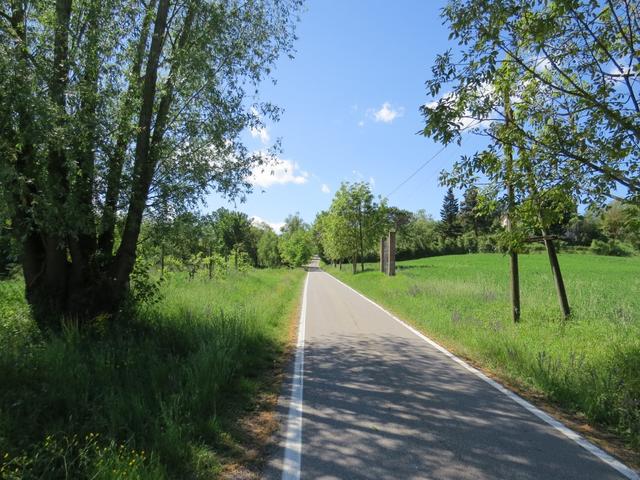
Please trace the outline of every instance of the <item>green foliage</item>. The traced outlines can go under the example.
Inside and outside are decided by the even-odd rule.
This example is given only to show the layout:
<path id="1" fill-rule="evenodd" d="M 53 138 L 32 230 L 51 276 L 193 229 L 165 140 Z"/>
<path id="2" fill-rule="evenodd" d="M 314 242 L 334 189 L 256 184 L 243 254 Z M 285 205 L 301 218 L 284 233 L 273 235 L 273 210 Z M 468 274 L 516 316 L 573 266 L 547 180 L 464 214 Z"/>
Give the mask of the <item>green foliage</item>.
<path id="1" fill-rule="evenodd" d="M 386 200 L 381 200 L 379 204 L 375 202 L 369 184 L 365 182 L 351 184 L 345 181 L 336 193 L 329 210 L 326 214 L 319 216 L 320 221 L 318 229 L 324 254 L 331 260 L 338 261 L 349 259 L 353 261 L 354 272 L 358 257 L 363 261 L 366 255 L 375 251 L 379 240 L 393 225 L 393 220 L 387 211 Z"/>
<path id="2" fill-rule="evenodd" d="M 238 442 L 233 430 L 234 420 L 252 407 L 265 375 L 281 357 L 287 343 L 291 315 L 299 297 L 303 275 L 302 271 L 264 270 L 239 274 L 232 272 L 224 279 L 207 280 L 204 273 L 189 281 L 186 274 L 174 273 L 161 286 L 161 301 L 133 314 L 125 328 L 116 328 L 108 322 L 101 328 L 80 330 L 70 322 L 61 334 L 44 337 L 31 319 L 20 281 L 0 281 L 0 473 L 1 478 L 33 478 L 116 479 L 215 478 L 230 447 Z"/>
<path id="3" fill-rule="evenodd" d="M 281 262 L 280 253 L 278 249 L 278 236 L 270 228 L 261 235 L 257 245 L 258 265 L 262 267 L 273 268 L 279 266 Z"/>
<path id="4" fill-rule="evenodd" d="M 443 200 L 443 205 L 440 212 L 441 216 L 441 220 L 439 224 L 439 229 L 442 235 L 446 239 L 454 239 L 461 235 L 461 227 L 459 221 L 459 207 L 458 202 L 453 192 L 453 188 L 449 187 Z"/>
<path id="5" fill-rule="evenodd" d="M 424 134 L 444 143 L 460 142 L 463 131 L 469 129 L 489 137 L 491 144 L 488 149 L 461 159 L 444 181 L 472 184 L 479 175 L 504 185 L 507 175 L 517 190 L 528 189 L 533 178 L 540 193 L 558 187 L 568 193 L 590 199 L 603 199 L 619 184 L 632 195 L 640 190 L 640 131 L 636 118 L 640 111 L 638 93 L 640 62 L 631 39 L 636 36 L 638 12 L 630 2 L 595 2 L 587 0 L 548 2 L 544 0 L 488 2 L 484 0 L 455 0 L 448 3 L 441 13 L 459 47 L 438 56 L 432 68 L 432 77 L 427 83 L 429 94 L 438 98 L 422 107 L 425 123 Z M 507 172 L 503 163 L 508 151 L 516 148 L 518 153 L 514 173 Z"/>
<path id="6" fill-rule="evenodd" d="M 328 271 L 383 305 L 456 353 L 479 364 L 519 387 L 543 394 L 552 401 L 568 409 L 584 414 L 590 421 L 613 428 L 636 448 L 640 448 L 640 418 L 637 400 L 640 396 L 640 278 L 637 273 L 640 266 L 640 257 L 622 258 L 577 255 L 560 255 L 569 297 L 573 299 L 571 321 L 563 321 L 556 307 L 557 302 L 547 259 L 542 255 L 520 255 L 522 303 L 521 323 L 514 324 L 509 315 L 508 259 L 500 255 L 474 255 L 439 257 L 398 263 L 397 277 L 387 277 L 377 272 L 377 265 L 370 265 L 370 271 L 354 276 L 332 269 Z"/>
<path id="7" fill-rule="evenodd" d="M 270 162 L 280 150 L 279 141 L 265 152 L 253 152 L 243 144 L 243 132 L 279 119 L 279 108 L 258 98 L 261 83 L 270 78 L 276 59 L 292 53 L 301 0 L 257 0 L 242 4 L 233 0 L 176 2 L 172 0 L 136 1 L 104 0 L 41 2 L 43 1 L 0 2 L 0 188 L 2 221 L 10 219 L 13 238 L 20 240 L 28 298 L 38 306 L 34 311 L 50 311 L 52 317 L 69 314 L 88 320 L 94 315 L 117 310 L 127 288 L 136 259 L 143 219 L 156 218 L 174 222 L 173 256 L 193 269 L 200 259 L 191 244 L 200 240 L 189 232 L 194 225 L 188 212 L 210 191 L 232 199 L 241 197 L 252 188 L 249 179 L 253 169 Z M 230 246 L 226 235 L 223 244 L 239 257 L 238 239 Z"/>
<path id="8" fill-rule="evenodd" d="M 285 220 L 285 224 L 281 231 L 283 232 L 278 240 L 278 249 L 283 263 L 291 267 L 299 267 L 308 263 L 313 253 L 313 239 L 309 227 L 301 218 L 298 214 L 291 215 Z"/>
<path id="9" fill-rule="evenodd" d="M 606 242 L 601 240 L 593 240 L 590 246 L 590 251 L 595 254 L 600 255 L 620 256 L 622 257 L 626 256 L 630 256 L 634 254 L 633 248 L 630 246 L 620 242 L 612 239 Z"/>

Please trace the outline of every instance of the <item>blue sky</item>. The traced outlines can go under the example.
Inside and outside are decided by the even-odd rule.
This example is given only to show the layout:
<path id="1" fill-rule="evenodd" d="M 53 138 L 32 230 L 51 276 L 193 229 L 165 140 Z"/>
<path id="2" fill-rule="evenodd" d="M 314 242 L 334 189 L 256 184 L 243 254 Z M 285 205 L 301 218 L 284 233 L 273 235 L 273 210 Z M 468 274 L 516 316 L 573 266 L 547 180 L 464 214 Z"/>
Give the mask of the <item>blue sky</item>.
<path id="1" fill-rule="evenodd" d="M 447 40 L 448 32 L 438 14 L 445 1 L 309 0 L 298 27 L 297 52 L 294 59 L 280 61 L 275 72 L 277 85 L 264 84 L 261 96 L 285 109 L 280 122 L 268 125 L 265 131 L 246 136 L 250 148 L 263 148 L 280 136 L 283 147 L 283 167 L 273 176 L 258 175 L 257 184 L 245 203 L 236 205 L 237 209 L 277 226 L 290 213 L 299 212 L 307 222 L 312 222 L 317 212 L 328 208 L 334 193 L 342 181 L 370 180 L 374 194 L 385 196 L 442 147 L 416 133 L 423 126 L 418 107 L 429 100 L 424 84 L 430 75 L 430 67 L 437 54 L 456 46 Z M 398 191 L 389 197 L 389 204 L 414 211 L 423 208 L 437 218 L 444 193 L 437 180 L 439 171 L 447 167 L 475 142 L 468 136 L 462 147 L 452 145 Z M 208 199 L 208 210 L 224 206 L 234 209 L 234 205 L 212 194 Z"/>

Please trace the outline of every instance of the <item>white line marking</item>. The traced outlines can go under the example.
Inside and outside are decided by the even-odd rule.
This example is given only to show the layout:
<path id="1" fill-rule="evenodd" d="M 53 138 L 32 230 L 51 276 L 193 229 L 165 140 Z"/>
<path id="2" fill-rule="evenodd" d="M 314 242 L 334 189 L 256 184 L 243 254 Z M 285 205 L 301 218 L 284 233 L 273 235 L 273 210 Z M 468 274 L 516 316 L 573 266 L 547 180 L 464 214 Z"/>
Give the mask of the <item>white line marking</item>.
<path id="1" fill-rule="evenodd" d="M 630 480 L 640 480 L 638 473 L 633 470 L 614 458 L 579 434 L 573 431 L 557 420 L 490 378 L 480 371 L 468 364 L 428 337 L 398 318 L 381 306 L 375 302 L 327 272 L 323 272 L 338 282 L 381 310 L 394 320 L 406 328 L 420 338 L 475 375 L 548 424 L 604 462 Z"/>
<path id="2" fill-rule="evenodd" d="M 302 436 L 303 391 L 304 348 L 307 301 L 307 294 L 309 279 L 309 273 L 307 273 L 303 294 L 303 298 L 299 323 L 298 336 L 295 355 L 290 404 L 288 413 L 286 439 L 283 465 L 282 480 L 296 480 L 300 479 Z"/>

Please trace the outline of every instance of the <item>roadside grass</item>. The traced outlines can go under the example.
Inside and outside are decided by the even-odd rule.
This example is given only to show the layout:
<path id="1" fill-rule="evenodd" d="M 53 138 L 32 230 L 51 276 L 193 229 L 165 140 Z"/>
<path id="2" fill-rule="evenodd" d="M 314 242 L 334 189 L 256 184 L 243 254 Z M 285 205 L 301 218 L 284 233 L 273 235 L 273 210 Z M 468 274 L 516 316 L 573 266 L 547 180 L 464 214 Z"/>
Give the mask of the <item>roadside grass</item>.
<path id="1" fill-rule="evenodd" d="M 552 402 L 617 434 L 637 453 L 640 447 L 640 257 L 625 258 L 564 254 L 560 258 L 573 317 L 562 321 L 547 256 L 536 254 L 520 256 L 522 321 L 513 325 L 510 315 L 508 257 L 496 253 L 434 257 L 398 262 L 397 277 L 388 277 L 378 272 L 376 264 L 368 264 L 365 272 L 352 275 L 349 271 L 325 267 L 326 271 L 383 305 L 453 351 L 525 390 L 542 395 Z"/>
<path id="2" fill-rule="evenodd" d="M 237 445 L 235 421 L 254 406 L 255 397 L 265 388 L 264 382 L 281 359 L 286 348 L 291 317 L 299 299 L 304 271 L 263 270 L 232 274 L 223 280 L 174 276 L 161 287 L 163 298 L 158 304 L 136 312 L 129 321 L 114 328 L 106 319 L 97 319 L 90 328 L 81 332 L 70 321 L 59 335 L 45 336 L 35 327 L 23 298 L 21 280 L 0 281 L 0 479 L 58 478 L 79 479 L 111 479 L 216 478 Z"/>

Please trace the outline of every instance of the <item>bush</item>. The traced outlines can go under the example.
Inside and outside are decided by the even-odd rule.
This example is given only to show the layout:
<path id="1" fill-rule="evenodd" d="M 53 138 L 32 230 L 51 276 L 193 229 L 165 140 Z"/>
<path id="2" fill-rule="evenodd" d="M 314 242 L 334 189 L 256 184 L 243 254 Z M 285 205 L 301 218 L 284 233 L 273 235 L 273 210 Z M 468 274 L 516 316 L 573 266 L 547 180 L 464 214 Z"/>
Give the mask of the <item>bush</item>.
<path id="1" fill-rule="evenodd" d="M 590 247 L 591 252 L 598 255 L 621 256 L 619 257 L 631 256 L 635 253 L 632 247 L 626 244 L 614 240 L 610 240 L 606 242 L 599 240 L 593 240 Z"/>
<path id="2" fill-rule="evenodd" d="M 499 251 L 498 243 L 497 238 L 493 235 L 483 235 L 478 238 L 478 251 L 481 253 L 495 253 Z"/>

